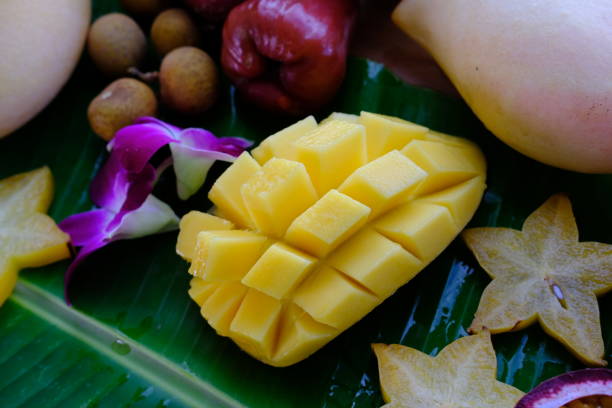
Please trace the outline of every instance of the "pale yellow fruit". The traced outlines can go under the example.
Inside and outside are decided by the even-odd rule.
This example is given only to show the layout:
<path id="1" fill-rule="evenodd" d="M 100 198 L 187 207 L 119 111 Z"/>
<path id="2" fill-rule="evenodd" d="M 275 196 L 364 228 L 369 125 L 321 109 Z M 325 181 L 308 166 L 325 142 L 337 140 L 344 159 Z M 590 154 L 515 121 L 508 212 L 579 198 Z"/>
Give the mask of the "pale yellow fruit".
<path id="1" fill-rule="evenodd" d="M 1 0 L 0 5 L 0 137 L 6 136 L 24 124 L 41 111 L 56 95 L 68 79 L 77 63 L 82 51 L 91 15 L 91 5 L 89 0 Z"/>
<path id="2" fill-rule="evenodd" d="M 427 49 L 441 66 L 469 105 L 490 131 L 507 144 L 528 156 L 550 165 L 582 172 L 612 172 L 612 23 L 612 3 L 608 0 L 562 0 L 551 2 L 528 0 L 503 1 L 483 0 L 404 0 L 393 13 L 393 19 L 403 30 Z"/>

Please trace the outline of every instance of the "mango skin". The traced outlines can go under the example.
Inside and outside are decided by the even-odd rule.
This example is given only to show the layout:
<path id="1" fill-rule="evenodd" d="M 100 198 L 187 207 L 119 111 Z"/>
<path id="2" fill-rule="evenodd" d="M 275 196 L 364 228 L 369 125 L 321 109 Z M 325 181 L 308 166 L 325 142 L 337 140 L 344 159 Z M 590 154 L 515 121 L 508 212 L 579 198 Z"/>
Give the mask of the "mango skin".
<path id="1" fill-rule="evenodd" d="M 75 67 L 81 54 L 89 25 L 91 14 L 91 0 L 1 0 L 0 5 L 0 139 L 23 125 L 42 110 L 57 94 L 68 79 Z"/>
<path id="2" fill-rule="evenodd" d="M 612 173 L 612 51 L 612 9 L 609 0 L 561 0 L 551 3 L 533 0 L 518 0 L 509 2 L 470 0 L 403 0 L 391 15 L 398 26 L 428 50 L 443 69 L 468 104 L 489 130 L 508 145 L 522 153 L 546 164 L 570 170 L 588 173 Z"/>

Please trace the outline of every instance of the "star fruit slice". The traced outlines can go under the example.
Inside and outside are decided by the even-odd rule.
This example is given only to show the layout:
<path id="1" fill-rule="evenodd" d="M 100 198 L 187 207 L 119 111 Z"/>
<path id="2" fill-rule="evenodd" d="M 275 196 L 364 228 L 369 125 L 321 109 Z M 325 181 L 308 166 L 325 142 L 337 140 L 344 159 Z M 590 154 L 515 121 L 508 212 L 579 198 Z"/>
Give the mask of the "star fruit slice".
<path id="1" fill-rule="evenodd" d="M 484 329 L 497 333 L 522 329 L 538 320 L 547 333 L 562 343 L 583 362 L 589 365 L 606 365 L 596 296 L 601 295 L 612 289 L 612 245 L 595 242 L 579 242 L 577 228 L 569 199 L 564 195 L 559 194 L 553 196 L 525 220 L 521 231 L 505 228 L 475 228 L 464 231 L 462 236 L 480 264 L 493 279 L 482 295 L 470 332 L 476 333 Z"/>
<path id="2" fill-rule="evenodd" d="M 497 363 L 489 332 L 484 331 L 479 334 L 461 338 L 448 345 L 435 357 L 430 356 L 412 348 L 396 344 L 389 345 L 373 344 L 373 349 L 377 357 L 381 387 L 387 408 L 512 408 L 524 394 L 520 390 L 496 380 Z"/>
<path id="3" fill-rule="evenodd" d="M 59 229 L 53 220 L 45 214 L 51 202 L 53 194 L 53 179 L 50 171 L 46 166 L 26 173 L 18 174 L 0 181 L 0 306 L 10 295 L 16 283 L 18 270 L 25 267 L 38 267 L 70 257 L 68 245 L 69 237 Z"/>

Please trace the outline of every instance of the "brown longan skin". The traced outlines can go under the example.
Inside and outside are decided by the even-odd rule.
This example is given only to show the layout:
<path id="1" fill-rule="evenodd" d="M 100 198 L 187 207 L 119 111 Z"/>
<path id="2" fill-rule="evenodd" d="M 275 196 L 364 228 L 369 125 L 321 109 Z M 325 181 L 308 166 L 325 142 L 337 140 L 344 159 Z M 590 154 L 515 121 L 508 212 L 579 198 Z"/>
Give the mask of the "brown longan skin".
<path id="1" fill-rule="evenodd" d="M 195 23 L 188 13 L 182 9 L 175 8 L 166 10 L 157 16 L 152 25 L 151 30 L 151 39 L 158 54 L 165 55 L 174 49 L 184 46 L 198 46 L 201 42 L 201 35 Z"/>
<path id="2" fill-rule="evenodd" d="M 136 22 L 128 16 L 120 13 L 113 13 L 102 16 L 91 25 L 87 40 L 88 53 L 99 70 L 105 75 L 112 78 L 127 75 L 129 67 L 138 67 L 145 57 L 146 53 L 146 37 Z"/>
<path id="3" fill-rule="evenodd" d="M 104 140 L 109 141 L 113 138 L 118 130 L 133 123 L 136 118 L 143 116 L 155 116 L 157 112 L 157 100 L 154 93 L 149 86 L 138 80 L 130 78 L 121 78 L 111 83 L 97 96 L 93 99 L 88 108 L 87 114 L 90 125 L 93 131 Z"/>
<path id="4" fill-rule="evenodd" d="M 174 111 L 187 115 L 195 115 L 205 112 L 214 104 L 217 98 L 219 81 L 217 68 L 213 60 L 206 52 L 194 47 L 187 46 L 175 49 L 165 56 L 162 61 L 159 75 L 161 96 L 162 103 Z"/>

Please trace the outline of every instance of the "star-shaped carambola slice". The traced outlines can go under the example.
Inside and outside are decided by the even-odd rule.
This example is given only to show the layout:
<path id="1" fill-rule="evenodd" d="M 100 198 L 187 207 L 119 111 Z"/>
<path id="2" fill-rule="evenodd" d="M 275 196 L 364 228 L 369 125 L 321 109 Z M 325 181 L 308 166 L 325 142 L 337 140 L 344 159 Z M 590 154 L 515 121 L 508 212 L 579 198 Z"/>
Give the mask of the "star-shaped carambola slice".
<path id="1" fill-rule="evenodd" d="M 480 334 L 461 338 L 448 345 L 435 357 L 430 356 L 415 349 L 397 344 L 388 345 L 380 344 L 373 344 L 373 349 L 377 357 L 381 387 L 387 408 L 513 408 L 518 400 L 524 395 L 520 390 L 496 380 L 497 363 L 489 332 L 483 330 Z"/>
<path id="2" fill-rule="evenodd" d="M 612 245 L 595 242 L 579 242 L 577 228 L 569 199 L 563 194 L 553 196 L 525 220 L 522 231 L 505 228 L 473 228 L 463 232 L 463 238 L 476 257 L 480 264 L 493 279 L 482 295 L 474 320 L 470 328 L 471 333 L 486 329 L 496 333 L 522 329 L 538 320 L 546 332 L 561 342 L 584 363 L 591 365 L 606 365 L 596 295 L 604 294 L 612 288 Z"/>
<path id="3" fill-rule="evenodd" d="M 70 253 L 67 245 L 69 237 L 59 229 L 53 220 L 45 214 L 51 202 L 53 194 L 53 182 L 50 170 L 46 167 L 25 173 L 18 174 L 0 181 L 0 306 L 11 293 L 16 282 L 18 270 L 25 267 L 36 267 L 48 264 L 69 257 Z"/>

